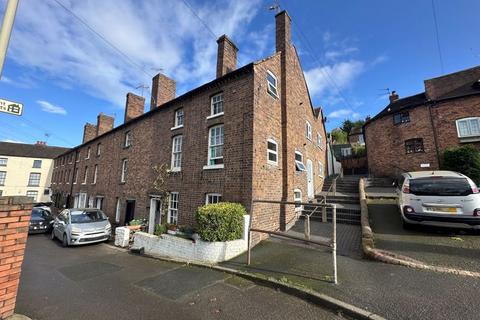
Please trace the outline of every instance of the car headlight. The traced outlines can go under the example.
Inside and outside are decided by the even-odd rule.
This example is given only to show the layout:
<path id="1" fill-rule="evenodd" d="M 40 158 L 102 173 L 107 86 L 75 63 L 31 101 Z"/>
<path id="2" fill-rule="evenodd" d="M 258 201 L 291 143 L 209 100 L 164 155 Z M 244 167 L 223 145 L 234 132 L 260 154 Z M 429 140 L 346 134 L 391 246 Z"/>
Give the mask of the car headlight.
<path id="1" fill-rule="evenodd" d="M 73 228 L 72 227 L 71 232 L 74 233 L 78 234 L 82 233 L 81 229 Z"/>

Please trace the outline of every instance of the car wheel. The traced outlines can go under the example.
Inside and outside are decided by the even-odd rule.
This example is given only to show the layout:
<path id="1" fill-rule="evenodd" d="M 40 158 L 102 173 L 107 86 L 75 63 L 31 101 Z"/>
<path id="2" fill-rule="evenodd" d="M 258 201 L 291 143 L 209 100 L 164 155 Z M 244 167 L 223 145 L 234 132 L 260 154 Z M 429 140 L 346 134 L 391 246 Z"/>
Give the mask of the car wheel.
<path id="1" fill-rule="evenodd" d="M 69 243 L 68 245 L 68 239 L 66 234 L 64 234 L 63 237 L 62 242 L 62 246 L 64 247 L 68 247 Z"/>
<path id="2" fill-rule="evenodd" d="M 51 231 L 50 238 L 51 240 L 55 240 L 55 234 L 53 228 Z"/>

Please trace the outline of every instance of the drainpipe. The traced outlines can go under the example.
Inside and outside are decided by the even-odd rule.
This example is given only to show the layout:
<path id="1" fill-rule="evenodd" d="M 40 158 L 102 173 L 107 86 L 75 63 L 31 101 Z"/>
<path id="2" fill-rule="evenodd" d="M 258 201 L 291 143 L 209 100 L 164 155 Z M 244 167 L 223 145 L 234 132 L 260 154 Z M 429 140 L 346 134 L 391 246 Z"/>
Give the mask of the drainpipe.
<path id="1" fill-rule="evenodd" d="M 76 149 L 75 151 L 74 164 L 73 169 L 73 173 L 71 177 L 70 190 L 70 197 L 69 202 L 71 202 L 71 201 L 73 197 L 73 191 L 74 183 L 75 173 L 77 165 L 77 161 L 78 153 Z M 70 203 L 67 204 L 70 208 Z"/>
<path id="2" fill-rule="evenodd" d="M 437 133 L 435 129 L 433 120 L 431 107 L 436 105 L 435 101 L 431 101 L 431 103 L 428 103 L 427 106 L 429 113 L 430 122 L 432 129 L 434 140 L 434 142 L 438 167 L 440 170 L 440 157 L 438 145 L 438 140 Z"/>

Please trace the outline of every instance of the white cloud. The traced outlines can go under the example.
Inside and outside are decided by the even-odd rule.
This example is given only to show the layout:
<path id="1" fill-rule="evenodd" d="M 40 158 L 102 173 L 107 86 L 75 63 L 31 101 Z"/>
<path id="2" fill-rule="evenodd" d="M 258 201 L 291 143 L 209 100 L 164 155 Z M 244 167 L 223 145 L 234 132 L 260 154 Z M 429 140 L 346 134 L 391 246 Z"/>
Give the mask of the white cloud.
<path id="1" fill-rule="evenodd" d="M 67 113 L 65 109 L 59 106 L 54 105 L 49 102 L 42 100 L 38 100 L 37 102 L 41 107 L 42 111 L 49 113 L 57 114 L 66 115 Z"/>
<path id="2" fill-rule="evenodd" d="M 340 119 L 348 119 L 346 118 L 353 120 L 359 119 L 361 117 L 360 113 L 354 111 L 350 109 L 339 109 L 328 114 L 327 118 Z"/>
<path id="3" fill-rule="evenodd" d="M 179 91 L 190 89 L 215 77 L 216 40 L 182 2 L 173 0 L 159 1 L 112 0 L 96 1 L 92 0 L 84 1 L 62 0 L 64 4 L 84 20 L 93 28 L 126 54 L 134 63 L 143 67 L 147 74 L 141 71 L 95 35 L 66 11 L 53 1 L 41 1 L 21 2 L 16 19 L 16 26 L 10 42 L 11 58 L 18 64 L 35 71 L 44 78 L 66 88 L 83 91 L 93 96 L 123 107 L 126 92 L 131 91 L 140 84 L 150 84 L 152 76 L 161 68 L 163 72 L 176 80 Z M 209 26 L 217 36 L 226 33 L 236 41 L 240 41 L 246 38 L 246 28 L 259 9 L 260 0 L 218 1 L 192 5 L 195 11 Z M 220 19 L 211 19 L 213 11 Z"/>
<path id="4" fill-rule="evenodd" d="M 354 47 L 347 47 L 345 48 L 344 48 L 336 50 L 330 50 L 325 52 L 325 58 L 328 60 L 336 60 L 340 58 L 348 55 L 358 51 L 358 48 Z"/>
<path id="5" fill-rule="evenodd" d="M 311 69 L 305 72 L 305 75 L 311 95 L 315 96 L 319 96 L 323 94 L 328 95 L 337 95 L 338 91 L 350 86 L 355 79 L 364 71 L 365 64 L 361 61 L 355 60 L 348 60 L 350 61 L 339 62 L 331 65 L 327 65 Z"/>
<path id="6" fill-rule="evenodd" d="M 4 141 L 2 142 L 17 143 L 25 143 L 24 141 L 11 139 L 6 139 L 1 141 Z"/>
<path id="7" fill-rule="evenodd" d="M 12 82 L 13 81 L 9 78 L 5 76 L 2 76 L 1 80 L 0 81 L 6 83 L 11 84 Z"/>

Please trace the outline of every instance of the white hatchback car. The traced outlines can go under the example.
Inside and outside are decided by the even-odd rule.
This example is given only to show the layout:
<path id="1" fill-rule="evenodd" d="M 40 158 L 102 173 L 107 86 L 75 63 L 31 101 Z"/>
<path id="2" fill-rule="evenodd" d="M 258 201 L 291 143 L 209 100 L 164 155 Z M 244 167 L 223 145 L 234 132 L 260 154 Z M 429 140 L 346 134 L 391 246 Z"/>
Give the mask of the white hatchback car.
<path id="1" fill-rule="evenodd" d="M 480 194 L 478 189 L 474 182 L 466 176 L 457 172 L 447 171 L 419 171 L 417 172 L 410 172 L 402 174 L 397 181 L 397 192 L 399 196 L 399 207 L 401 212 L 404 228 L 408 228 L 412 224 L 418 224 L 436 226 L 476 229 L 480 229 Z"/>

